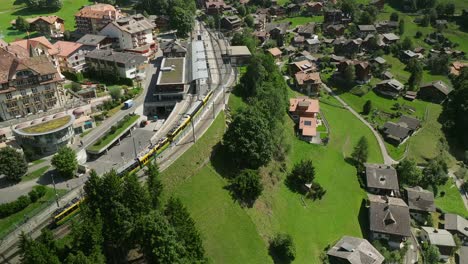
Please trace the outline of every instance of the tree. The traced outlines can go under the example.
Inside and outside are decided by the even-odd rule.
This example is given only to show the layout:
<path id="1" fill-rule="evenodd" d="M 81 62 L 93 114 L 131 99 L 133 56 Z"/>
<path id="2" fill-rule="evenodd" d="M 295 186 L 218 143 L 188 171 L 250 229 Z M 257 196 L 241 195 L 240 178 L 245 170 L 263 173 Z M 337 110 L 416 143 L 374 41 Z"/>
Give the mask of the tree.
<path id="1" fill-rule="evenodd" d="M 423 173 L 424 177 L 422 183 L 426 186 L 437 186 L 442 185 L 446 183 L 448 179 L 448 166 L 446 162 L 440 157 L 436 157 L 438 158 L 431 159 L 427 165 L 423 170 Z"/>
<path id="2" fill-rule="evenodd" d="M 350 86 L 353 84 L 354 84 L 355 76 L 355 66 L 351 64 L 347 64 L 349 65 L 346 65 L 345 70 L 344 68 L 343 78 L 346 84 Z"/>
<path id="3" fill-rule="evenodd" d="M 25 159 L 23 154 L 10 147 L 5 147 L 0 150 L 0 174 L 4 174 L 7 179 L 13 181 L 19 181 L 21 177 L 27 172 L 27 163 Z"/>
<path id="4" fill-rule="evenodd" d="M 444 113 L 445 119 L 444 126 L 444 130 L 449 134 L 458 140 L 459 144 L 463 146 L 466 151 L 468 148 L 468 133 L 466 133 L 468 126 L 468 107 L 466 107 L 468 100 L 468 68 L 463 68 L 459 76 L 453 79 L 452 84 L 453 82 L 454 91 L 450 94 L 450 98 L 444 106 Z M 468 163 L 468 157 L 467 160 Z"/>
<path id="5" fill-rule="evenodd" d="M 46 4 L 47 8 L 49 8 L 53 10 L 57 10 L 61 9 L 63 5 L 62 0 L 48 0 L 46 1 L 47 5 Z"/>
<path id="6" fill-rule="evenodd" d="M 185 254 L 186 256 L 185 250 L 181 243 L 177 239 L 177 235 L 173 228 L 164 217 L 157 211 L 152 211 L 150 214 L 142 216 L 136 226 L 138 229 L 137 233 L 140 234 L 139 243 L 147 263 L 158 263 L 162 264 L 167 263 L 190 263 L 184 259 Z"/>
<path id="7" fill-rule="evenodd" d="M 411 39 L 412 38 L 406 37 L 405 37 L 402 43 L 402 49 L 407 50 L 412 50 L 414 49 L 414 45 Z"/>
<path id="8" fill-rule="evenodd" d="M 117 101 L 118 99 L 119 101 L 122 96 L 122 88 L 119 86 L 114 86 L 109 88 L 109 93 L 112 99 Z"/>
<path id="9" fill-rule="evenodd" d="M 444 14 L 447 16 L 453 16 L 455 12 L 455 4 L 453 3 L 447 3 L 446 5 Z"/>
<path id="10" fill-rule="evenodd" d="M 160 198 L 163 188 L 163 186 L 159 178 L 159 170 L 157 164 L 152 162 L 148 164 L 147 169 L 144 174 L 148 177 L 147 182 L 147 186 L 150 197 L 151 202 L 154 209 L 159 208 L 160 204 Z"/>
<path id="11" fill-rule="evenodd" d="M 55 167 L 58 172 L 60 176 L 67 178 L 73 178 L 78 167 L 78 164 L 76 154 L 71 148 L 66 146 L 67 147 L 62 147 L 53 157 L 51 161 L 51 164 Z"/>
<path id="12" fill-rule="evenodd" d="M 251 15 L 247 15 L 244 19 L 244 21 L 247 25 L 248 27 L 252 28 L 254 25 L 254 20 L 252 16 Z"/>
<path id="13" fill-rule="evenodd" d="M 73 92 L 77 92 L 81 90 L 81 84 L 80 84 L 76 82 L 72 82 L 71 87 L 71 88 Z"/>
<path id="14" fill-rule="evenodd" d="M 399 31 L 399 35 L 403 35 L 405 31 L 405 23 L 404 19 L 400 19 L 398 27 Z"/>
<path id="15" fill-rule="evenodd" d="M 171 197 L 165 207 L 164 213 L 169 223 L 174 229 L 177 235 L 177 240 L 185 247 L 186 256 L 190 261 L 190 263 L 203 263 L 205 260 L 205 252 L 202 243 L 201 235 L 196 228 L 194 220 L 191 217 L 187 209 L 178 198 Z"/>
<path id="16" fill-rule="evenodd" d="M 240 5 L 237 9 L 238 12 L 241 17 L 242 15 L 242 17 L 246 15 L 247 13 L 246 9 L 244 5 Z"/>
<path id="17" fill-rule="evenodd" d="M 59 264 L 60 262 L 57 256 L 49 249 L 43 244 L 38 241 L 33 240 L 23 233 L 20 236 L 19 246 L 21 258 L 21 264 Z"/>
<path id="18" fill-rule="evenodd" d="M 426 264 L 437 264 L 439 263 L 440 253 L 438 248 L 434 245 L 430 245 L 423 251 L 424 259 Z"/>
<path id="19" fill-rule="evenodd" d="M 15 22 L 16 28 L 17 29 L 24 32 L 29 31 L 30 27 L 30 25 L 26 20 L 26 19 L 20 16 L 18 16 Z"/>
<path id="20" fill-rule="evenodd" d="M 261 194 L 263 190 L 263 188 L 260 177 L 256 170 L 251 170 L 247 169 L 241 171 L 240 174 L 235 177 L 231 182 L 231 188 L 237 197 L 244 201 L 248 204 L 252 204 Z"/>
<path id="21" fill-rule="evenodd" d="M 325 195 L 326 191 L 319 183 L 315 182 L 313 183 L 312 184 L 310 190 L 309 188 L 309 193 L 308 193 L 313 200 L 319 199 L 320 201 L 324 195 Z"/>
<path id="22" fill-rule="evenodd" d="M 300 162 L 295 164 L 291 172 L 288 174 L 287 179 L 287 184 L 292 188 L 297 191 L 305 190 L 305 184 L 312 184 L 315 178 L 315 168 L 313 164 L 312 160 L 308 159 L 309 160 L 301 160 Z"/>
<path id="23" fill-rule="evenodd" d="M 171 27 L 177 30 L 177 34 L 182 37 L 186 37 L 191 32 L 193 24 L 193 17 L 191 13 L 186 11 L 184 8 L 175 6 L 177 7 L 172 8 L 171 15 L 170 23 Z"/>
<path id="24" fill-rule="evenodd" d="M 418 167 L 414 160 L 408 159 L 404 159 L 396 166 L 397 174 L 399 179 L 400 185 L 404 185 L 412 187 L 418 185 L 422 179 L 422 172 Z"/>
<path id="25" fill-rule="evenodd" d="M 408 68 L 411 73 L 410 77 L 408 81 L 409 86 L 414 90 L 418 87 L 422 79 L 423 71 L 422 65 L 417 60 L 413 59 L 411 59 L 408 64 Z"/>
<path id="26" fill-rule="evenodd" d="M 361 171 L 365 162 L 367 162 L 369 149 L 368 151 L 368 143 L 367 139 L 363 136 L 362 136 L 359 141 L 357 145 L 355 147 L 353 152 L 351 156 L 354 161 L 355 162 L 359 172 Z"/>
<path id="27" fill-rule="evenodd" d="M 233 120 L 223 138 L 223 143 L 227 148 L 228 152 L 233 155 L 233 159 L 239 167 L 255 169 L 267 163 L 271 158 L 273 154 L 273 136 L 271 135 L 267 120 L 263 117 L 262 113 L 255 109 L 247 108 L 246 110 L 242 110 L 235 114 Z"/>
<path id="28" fill-rule="evenodd" d="M 432 56 L 426 61 L 427 68 L 428 67 L 433 75 L 446 75 L 449 71 L 449 67 L 450 59 L 448 55 L 442 54 L 444 55 Z"/>
<path id="29" fill-rule="evenodd" d="M 399 14 L 396 12 L 392 12 L 390 16 L 390 21 L 398 21 L 399 19 Z"/>
<path id="30" fill-rule="evenodd" d="M 292 237 L 288 234 L 277 234 L 270 242 L 270 251 L 273 256 L 273 257 L 277 259 L 283 263 L 288 263 L 292 262 L 295 258 L 296 254 L 296 251 L 294 243 Z"/>
<path id="31" fill-rule="evenodd" d="M 341 3 L 341 9 L 344 14 L 349 15 L 353 20 L 357 9 L 356 4 L 354 0 L 342 0 Z"/>
<path id="32" fill-rule="evenodd" d="M 372 102 L 371 100 L 367 100 L 363 107 L 363 113 L 364 115 L 368 115 L 371 112 L 372 108 Z"/>

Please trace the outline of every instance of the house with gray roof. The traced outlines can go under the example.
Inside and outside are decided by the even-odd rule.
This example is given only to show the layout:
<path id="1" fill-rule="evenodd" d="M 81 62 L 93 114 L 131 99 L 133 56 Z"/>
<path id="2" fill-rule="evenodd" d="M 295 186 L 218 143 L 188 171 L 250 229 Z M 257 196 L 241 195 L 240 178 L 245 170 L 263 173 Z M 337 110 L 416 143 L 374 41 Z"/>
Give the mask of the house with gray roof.
<path id="1" fill-rule="evenodd" d="M 343 236 L 336 244 L 327 251 L 327 254 L 332 263 L 360 264 L 379 264 L 383 263 L 384 259 L 380 252 L 376 250 L 374 246 L 370 242 L 365 239 L 348 236 Z"/>
<path id="2" fill-rule="evenodd" d="M 185 43 L 181 43 L 175 40 L 170 40 L 172 41 L 167 41 L 161 42 L 160 47 L 161 51 L 162 50 L 164 58 L 165 57 L 185 57 L 187 51 Z"/>
<path id="3" fill-rule="evenodd" d="M 118 73 L 120 77 L 125 78 L 133 79 L 140 78 L 144 78 L 145 73 L 145 69 L 144 65 L 147 59 L 146 57 L 133 53 L 118 52 L 111 50 L 95 50 L 86 54 L 85 57 L 86 63 L 88 64 L 88 68 L 96 72 L 104 72 L 108 74 L 113 74 Z"/>
<path id="4" fill-rule="evenodd" d="M 375 26 L 373 25 L 358 25 L 358 36 L 362 38 L 363 38 L 370 34 L 375 34 L 377 32 Z"/>
<path id="5" fill-rule="evenodd" d="M 368 194 L 369 206 L 369 218 L 371 238 L 374 239 L 385 239 L 391 247 L 397 248 L 401 248 L 403 244 L 411 234 L 410 227 L 410 218 L 409 209 L 406 203 L 401 199 L 392 197 Z"/>
<path id="6" fill-rule="evenodd" d="M 407 204 L 408 204 L 411 216 L 415 219 L 420 221 L 424 221 L 425 217 L 430 213 L 435 211 L 434 195 L 433 192 L 426 190 L 419 186 L 414 187 L 409 187 L 405 188 Z"/>
<path id="7" fill-rule="evenodd" d="M 455 234 L 459 236 L 459 238 L 463 241 L 464 245 L 468 245 L 468 220 L 458 215 L 448 213 L 444 215 L 444 229 L 448 230 L 450 232 L 455 235 Z"/>
<path id="8" fill-rule="evenodd" d="M 85 46 L 93 47 L 93 49 L 107 49 L 111 48 L 112 43 L 112 39 L 109 38 L 105 36 L 99 35 L 90 34 L 86 34 L 83 36 L 78 40 L 76 42 L 81 44 Z"/>
<path id="9" fill-rule="evenodd" d="M 384 135 L 386 140 L 391 143 L 397 145 L 402 143 L 421 127 L 421 122 L 417 119 L 412 117 L 406 116 L 401 116 L 397 123 L 391 122 L 386 122 L 381 130 Z"/>
<path id="10" fill-rule="evenodd" d="M 383 164 L 374 164 L 366 163 L 365 166 L 366 180 L 366 184 L 368 192 L 376 194 L 384 195 L 395 196 L 399 195 L 399 187 L 397 173 L 395 169 L 392 166 Z"/>
<path id="11" fill-rule="evenodd" d="M 106 25 L 100 32 L 99 34 L 114 39 L 117 47 L 122 50 L 138 53 L 147 57 L 153 55 L 156 49 L 156 45 L 153 34 L 154 24 L 147 18 L 140 14 L 124 17 L 123 17 Z"/>
<path id="12" fill-rule="evenodd" d="M 403 90 L 404 89 L 404 85 L 402 83 L 395 79 L 388 79 L 380 82 L 374 87 L 374 91 L 383 96 L 393 98 L 397 98 Z"/>
<path id="13" fill-rule="evenodd" d="M 440 254 L 440 260 L 445 262 L 449 259 L 452 254 L 453 250 L 456 246 L 454 239 L 451 233 L 446 230 L 442 229 L 438 229 L 431 227 L 425 227 L 424 225 L 421 229 L 421 234 L 422 240 L 428 243 L 428 244 L 436 246 L 439 250 Z"/>
<path id="14" fill-rule="evenodd" d="M 418 98 L 429 101 L 434 102 L 440 103 L 444 101 L 447 97 L 453 90 L 453 88 L 447 85 L 447 84 L 440 80 L 436 81 L 435 81 L 421 85 L 419 90 L 418 93 Z"/>

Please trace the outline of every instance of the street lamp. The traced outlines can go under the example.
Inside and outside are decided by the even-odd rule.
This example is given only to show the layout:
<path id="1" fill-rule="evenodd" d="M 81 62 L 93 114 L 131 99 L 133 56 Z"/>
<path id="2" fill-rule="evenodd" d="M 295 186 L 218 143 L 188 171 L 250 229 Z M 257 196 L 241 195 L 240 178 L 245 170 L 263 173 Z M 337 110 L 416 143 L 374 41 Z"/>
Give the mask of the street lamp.
<path id="1" fill-rule="evenodd" d="M 60 207 L 58 199 L 58 196 L 55 183 L 54 178 L 54 172 L 51 172 L 51 176 L 54 190 L 55 194 L 56 201 L 57 207 Z"/>

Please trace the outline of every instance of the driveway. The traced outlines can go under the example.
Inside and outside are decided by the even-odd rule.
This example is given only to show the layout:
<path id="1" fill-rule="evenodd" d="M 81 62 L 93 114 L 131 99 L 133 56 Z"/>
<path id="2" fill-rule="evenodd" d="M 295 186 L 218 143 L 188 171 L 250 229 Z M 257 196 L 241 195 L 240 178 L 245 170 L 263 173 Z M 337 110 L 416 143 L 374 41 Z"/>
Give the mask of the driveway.
<path id="1" fill-rule="evenodd" d="M 399 163 L 392 158 L 391 158 L 386 149 L 385 144 L 382 138 L 378 132 L 358 113 L 348 105 L 347 105 L 345 101 L 343 100 L 330 89 L 326 84 L 322 84 L 325 89 L 328 93 L 339 101 L 344 107 L 344 108 L 348 110 L 355 116 L 371 130 L 378 142 L 384 161 L 384 163 L 388 165 L 396 164 Z"/>

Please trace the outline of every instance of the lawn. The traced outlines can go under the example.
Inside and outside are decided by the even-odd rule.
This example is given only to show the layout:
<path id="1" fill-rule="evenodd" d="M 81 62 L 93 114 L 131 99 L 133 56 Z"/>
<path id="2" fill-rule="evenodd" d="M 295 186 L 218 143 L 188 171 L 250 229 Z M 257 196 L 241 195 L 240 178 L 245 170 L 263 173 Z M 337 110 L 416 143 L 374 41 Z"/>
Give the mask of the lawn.
<path id="1" fill-rule="evenodd" d="M 42 210 L 55 200 L 55 195 L 53 188 L 46 187 L 47 189 L 46 194 L 40 199 L 36 203 L 31 204 L 23 210 L 13 215 L 11 215 L 5 218 L 0 219 L 0 238 L 2 238 L 6 235 L 12 230 L 16 228 L 16 226 L 22 224 L 26 218 L 30 218 L 34 215 Z M 66 190 L 58 190 L 59 197 L 66 193 Z"/>
<path id="2" fill-rule="evenodd" d="M 325 246 L 337 240 L 343 235 L 363 236 L 367 228 L 360 230 L 359 218 L 362 199 L 366 197 L 357 180 L 355 168 L 345 161 L 352 151 L 354 146 L 362 135 L 368 138 L 370 147 L 370 162 L 383 162 L 376 140 L 368 129 L 348 111 L 336 106 L 338 102 L 333 98 L 325 96 L 321 108 L 330 125 L 330 143 L 326 146 L 313 145 L 299 140 L 294 136 L 292 120 L 286 117 L 285 127 L 288 137 L 288 141 L 292 142 L 288 162 L 289 169 L 296 162 L 305 158 L 311 158 L 315 164 L 317 178 L 327 191 L 323 201 L 306 201 L 307 207 L 302 206 L 301 196 L 290 191 L 281 181 L 271 184 L 276 179 L 284 179 L 284 174 L 274 174 L 264 179 L 265 183 L 265 191 L 252 208 L 244 209 L 232 200 L 228 192 L 223 188 L 228 183 L 213 167 L 209 159 L 213 147 L 219 140 L 224 130 L 224 121 L 219 117 L 205 135 L 186 153 L 162 174 L 166 199 L 169 194 L 175 194 L 180 197 L 188 207 L 202 234 L 209 259 L 214 263 L 267 263 L 272 261 L 267 254 L 267 241 L 276 232 L 286 232 L 292 235 L 297 246 L 297 263 L 318 263 L 318 258 Z M 231 108 L 241 107 L 245 104 L 232 93 L 230 100 Z"/>
<path id="3" fill-rule="evenodd" d="M 110 142 L 118 137 L 120 137 L 124 131 L 138 120 L 140 116 L 138 115 L 133 115 L 116 129 L 114 133 L 107 133 L 102 140 L 100 139 L 99 139 L 90 147 L 87 150 L 96 152 L 100 150 L 110 143 Z"/>
<path id="4" fill-rule="evenodd" d="M 461 197 L 458 189 L 455 185 L 452 178 L 450 178 L 447 183 L 443 186 L 439 186 L 439 192 L 445 192 L 445 194 L 442 198 L 440 195 L 436 197 L 435 202 L 437 207 L 442 209 L 445 212 L 458 214 L 465 217 L 468 217 L 468 212 L 465 207 L 463 201 Z"/>
<path id="5" fill-rule="evenodd" d="M 22 2 L 15 0 L 1 0 L 2 4 L 0 7 L 0 30 L 1 34 L 3 34 L 6 41 L 13 41 L 16 39 L 25 37 L 27 35 L 24 33 L 10 28 L 10 21 L 16 19 L 18 16 L 31 17 L 43 15 L 57 15 L 65 20 L 65 28 L 68 30 L 73 30 L 75 26 L 74 14 L 84 5 L 88 5 L 92 3 L 88 0 L 63 0 L 63 7 L 59 11 L 55 12 L 51 12 L 47 10 L 42 10 L 36 11 L 27 9 L 24 4 L 15 5 L 14 2 Z"/>
<path id="6" fill-rule="evenodd" d="M 408 101 L 400 97 L 395 100 L 384 98 L 371 91 L 361 97 L 357 96 L 347 92 L 341 94 L 340 97 L 344 100 L 357 111 L 361 112 L 366 101 L 371 100 L 374 108 L 387 113 L 393 113 L 392 106 L 396 103 L 406 108 L 406 106 L 413 108 L 416 111 L 413 113 L 408 110 L 399 110 L 404 114 L 413 116 L 421 120 L 424 120 L 422 129 L 413 136 L 404 144 L 397 147 L 386 143 L 387 149 L 392 158 L 398 160 L 404 157 L 406 144 L 409 144 L 407 156 L 419 163 L 425 163 L 425 159 L 436 157 L 440 152 L 442 146 L 438 143 L 441 138 L 446 138 L 442 130 L 442 126 L 439 122 L 438 119 L 442 111 L 443 106 L 419 100 L 412 101 Z M 382 125 L 387 118 L 379 119 L 374 119 L 374 125 Z"/>
<path id="7" fill-rule="evenodd" d="M 35 160 L 29 163 L 33 164 L 30 166 L 36 165 L 42 163 L 46 161 L 45 159 L 37 159 L 39 160 Z"/>
<path id="8" fill-rule="evenodd" d="M 310 22 L 323 22 L 323 16 L 299 16 L 295 17 L 291 17 L 278 20 L 274 22 L 291 22 L 290 28 L 294 28 L 299 25 L 303 25 Z"/>
<path id="9" fill-rule="evenodd" d="M 232 200 L 230 195 L 224 188 L 227 184 L 226 180 L 216 173 L 210 164 L 209 159 L 213 146 L 220 140 L 225 128 L 224 115 L 220 114 L 204 136 L 172 165 L 160 175 L 165 188 L 164 196 L 174 195 L 180 197 L 189 210 L 196 223 L 197 227 L 201 232 L 206 253 L 211 263 L 267 263 L 271 262 L 266 250 L 266 246 L 257 232 L 255 225 L 246 212 L 236 203 Z"/>
<path id="10" fill-rule="evenodd" d="M 71 121 L 71 117 L 67 115 L 62 117 L 53 119 L 49 121 L 44 122 L 37 125 L 35 125 L 21 129 L 23 132 L 28 133 L 34 134 L 37 133 L 43 133 L 52 131 L 60 128 L 64 126 Z"/>
<path id="11" fill-rule="evenodd" d="M 32 172 L 25 175 L 26 176 L 21 177 L 21 181 L 24 182 L 36 179 L 42 176 L 50 167 L 51 166 L 44 166 Z"/>

